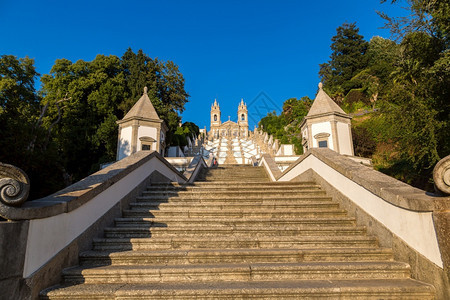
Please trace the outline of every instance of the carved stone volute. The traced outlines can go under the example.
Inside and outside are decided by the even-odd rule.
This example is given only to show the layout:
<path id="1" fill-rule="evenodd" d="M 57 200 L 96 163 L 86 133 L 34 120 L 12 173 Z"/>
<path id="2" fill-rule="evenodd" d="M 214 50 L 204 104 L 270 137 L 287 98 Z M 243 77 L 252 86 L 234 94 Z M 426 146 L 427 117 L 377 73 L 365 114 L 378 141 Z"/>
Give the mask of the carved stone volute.
<path id="1" fill-rule="evenodd" d="M 433 171 L 433 177 L 435 185 L 435 188 L 439 191 L 445 194 L 450 194 L 450 154 L 439 161 L 436 165 Z"/>
<path id="2" fill-rule="evenodd" d="M 29 194 L 30 186 L 29 179 L 25 172 L 18 168 L 14 166 L 8 164 L 0 163 L 0 201 L 4 204 L 8 206 L 21 206 L 27 199 Z"/>

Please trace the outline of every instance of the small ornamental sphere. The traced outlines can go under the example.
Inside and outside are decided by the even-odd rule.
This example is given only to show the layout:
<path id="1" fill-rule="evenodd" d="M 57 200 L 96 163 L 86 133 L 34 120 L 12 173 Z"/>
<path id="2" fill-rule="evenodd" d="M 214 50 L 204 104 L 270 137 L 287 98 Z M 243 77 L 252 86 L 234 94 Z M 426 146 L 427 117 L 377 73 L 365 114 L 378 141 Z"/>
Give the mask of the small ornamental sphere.
<path id="1" fill-rule="evenodd" d="M 318 85 L 319 89 L 322 89 L 323 87 L 322 81 L 321 83 L 320 81 Z"/>

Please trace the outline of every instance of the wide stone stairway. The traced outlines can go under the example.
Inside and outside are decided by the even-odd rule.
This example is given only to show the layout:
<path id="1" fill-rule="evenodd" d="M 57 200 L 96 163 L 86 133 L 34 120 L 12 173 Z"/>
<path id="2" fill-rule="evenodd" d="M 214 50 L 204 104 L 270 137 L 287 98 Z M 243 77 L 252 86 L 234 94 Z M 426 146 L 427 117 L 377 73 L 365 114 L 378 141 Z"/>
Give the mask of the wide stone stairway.
<path id="1" fill-rule="evenodd" d="M 105 229 L 104 237 L 94 240 L 93 250 L 80 254 L 80 266 L 64 270 L 62 284 L 41 292 L 40 299 L 137 299 L 246 298 L 269 299 L 304 298 L 339 299 L 434 299 L 434 287 L 410 278 L 409 264 L 394 261 L 392 250 L 380 247 L 375 237 L 367 235 L 364 227 L 357 226 L 354 220 L 314 182 L 293 182 L 273 183 L 268 180 L 263 169 L 257 167 L 229 165 L 209 170 L 202 181 L 197 181 L 194 185 L 152 184 L 115 222 L 115 226 Z"/>

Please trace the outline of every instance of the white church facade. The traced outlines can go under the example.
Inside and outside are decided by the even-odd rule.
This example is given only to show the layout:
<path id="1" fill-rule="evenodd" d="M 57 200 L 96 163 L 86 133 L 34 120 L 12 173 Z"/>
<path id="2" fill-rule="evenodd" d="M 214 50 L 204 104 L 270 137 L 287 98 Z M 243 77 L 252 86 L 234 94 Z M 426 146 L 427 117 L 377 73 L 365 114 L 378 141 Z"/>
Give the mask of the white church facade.
<path id="1" fill-rule="evenodd" d="M 223 123 L 221 121 L 221 114 L 220 107 L 216 99 L 211 107 L 211 112 L 210 131 L 207 136 L 211 139 L 217 139 L 221 137 L 238 138 L 246 138 L 249 136 L 248 129 L 248 113 L 247 106 L 242 99 L 238 106 L 237 116 L 238 118 L 236 123 L 230 120 Z"/>

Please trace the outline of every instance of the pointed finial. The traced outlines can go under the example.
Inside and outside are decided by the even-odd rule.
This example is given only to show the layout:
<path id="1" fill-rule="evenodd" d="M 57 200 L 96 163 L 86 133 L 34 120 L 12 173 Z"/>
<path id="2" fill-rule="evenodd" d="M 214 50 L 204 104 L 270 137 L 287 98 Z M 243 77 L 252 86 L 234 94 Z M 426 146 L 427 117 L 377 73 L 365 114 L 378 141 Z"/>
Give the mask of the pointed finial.
<path id="1" fill-rule="evenodd" d="M 148 90 L 148 89 L 145 85 L 144 90 L 144 94 L 147 94 Z"/>
<path id="2" fill-rule="evenodd" d="M 323 85 L 322 82 L 319 82 L 318 86 L 321 91 L 323 89 Z"/>

